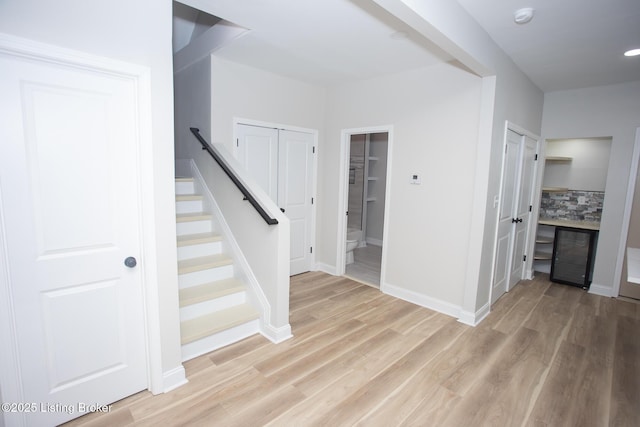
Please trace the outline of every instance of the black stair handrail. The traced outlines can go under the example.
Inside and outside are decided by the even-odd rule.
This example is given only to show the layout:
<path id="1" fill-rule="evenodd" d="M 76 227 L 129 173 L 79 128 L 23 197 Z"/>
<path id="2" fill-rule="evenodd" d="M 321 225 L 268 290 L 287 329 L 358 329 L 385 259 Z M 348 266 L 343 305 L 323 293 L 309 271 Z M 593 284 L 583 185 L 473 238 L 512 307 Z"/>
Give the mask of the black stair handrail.
<path id="1" fill-rule="evenodd" d="M 190 127 L 191 131 L 201 144 L 203 149 L 207 151 L 223 170 L 244 196 L 244 200 L 247 200 L 254 208 L 268 225 L 273 225 L 278 224 L 278 220 L 269 216 L 265 210 L 249 191 L 235 174 L 215 148 L 208 143 L 201 135 L 198 128 Z"/>

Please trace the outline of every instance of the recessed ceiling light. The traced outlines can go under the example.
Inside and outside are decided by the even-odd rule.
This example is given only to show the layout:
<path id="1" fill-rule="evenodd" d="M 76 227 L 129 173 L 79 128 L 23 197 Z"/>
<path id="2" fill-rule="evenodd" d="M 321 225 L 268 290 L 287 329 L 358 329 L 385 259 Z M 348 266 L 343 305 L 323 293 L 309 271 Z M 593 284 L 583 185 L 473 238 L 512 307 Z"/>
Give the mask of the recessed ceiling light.
<path id="1" fill-rule="evenodd" d="M 628 57 L 636 56 L 640 55 L 640 48 L 636 49 L 632 49 L 625 52 L 624 55 Z"/>
<path id="2" fill-rule="evenodd" d="M 523 9 L 516 10 L 514 13 L 514 21 L 518 24 L 525 24 L 531 21 L 533 17 L 534 13 L 534 9 L 532 8 L 521 8 Z"/>

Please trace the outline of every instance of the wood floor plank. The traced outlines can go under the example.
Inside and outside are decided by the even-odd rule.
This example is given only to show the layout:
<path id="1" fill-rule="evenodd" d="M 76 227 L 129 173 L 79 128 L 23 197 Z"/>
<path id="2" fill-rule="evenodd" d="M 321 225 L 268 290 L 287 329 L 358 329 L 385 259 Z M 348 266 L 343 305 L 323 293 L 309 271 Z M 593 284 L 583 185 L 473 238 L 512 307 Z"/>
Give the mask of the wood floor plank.
<path id="1" fill-rule="evenodd" d="M 615 426 L 637 426 L 640 419 L 640 340 L 638 336 L 640 329 L 640 322 L 621 314 L 617 319 L 617 326 L 615 340 L 615 349 L 613 367 L 613 374 L 611 394 L 610 425 Z M 623 304 L 622 313 L 626 314 L 625 308 Z"/>
<path id="2" fill-rule="evenodd" d="M 318 421 L 318 425 L 352 425 L 360 416 L 373 408 L 381 398 L 387 395 L 401 385 L 410 378 L 426 363 L 437 354 L 438 350 L 451 343 L 452 338 L 457 338 L 464 330 L 465 326 L 453 322 L 446 325 L 370 381 L 363 387 L 344 400 L 329 413 Z"/>
<path id="3" fill-rule="evenodd" d="M 509 426 L 520 425 L 525 421 L 529 405 L 534 397 L 536 389 L 542 381 L 542 376 L 547 367 L 544 361 L 547 344 L 543 335 L 537 331 L 525 328 L 520 328 L 503 347 L 500 357 L 496 358 L 486 374 L 478 378 L 475 385 L 443 422 L 442 426 L 473 426 L 480 425 Z"/>
<path id="4" fill-rule="evenodd" d="M 543 425 L 554 426 L 577 425 L 572 418 L 572 408 L 578 399 L 583 398 L 577 393 L 579 384 L 575 380 L 584 370 L 585 362 L 585 348 L 565 341 L 561 345 L 557 355 L 554 360 L 550 371 L 528 421 L 528 425 L 532 426 Z"/>
<path id="5" fill-rule="evenodd" d="M 522 281 L 495 303 L 489 316 L 475 328 L 461 324 L 457 319 L 394 298 L 353 280 L 313 272 L 291 277 L 290 321 L 294 337 L 277 345 L 257 335 L 184 363 L 189 383 L 166 394 L 153 395 L 145 390 L 113 404 L 111 413 L 87 415 L 67 424 L 71 426 L 151 425 L 176 426 L 352 426 L 539 426 L 636 426 L 640 415 L 640 304 L 589 294 L 582 289 L 549 282 L 548 275 L 539 274 L 532 280 Z"/>

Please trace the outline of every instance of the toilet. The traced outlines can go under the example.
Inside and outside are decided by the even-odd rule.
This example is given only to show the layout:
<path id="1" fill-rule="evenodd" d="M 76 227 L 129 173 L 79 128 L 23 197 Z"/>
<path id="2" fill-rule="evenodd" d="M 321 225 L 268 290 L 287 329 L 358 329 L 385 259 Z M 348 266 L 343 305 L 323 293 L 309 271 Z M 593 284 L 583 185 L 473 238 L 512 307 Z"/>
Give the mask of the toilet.
<path id="1" fill-rule="evenodd" d="M 353 251 L 359 246 L 360 241 L 362 237 L 362 230 L 356 229 L 347 229 L 346 252 L 346 264 L 350 264 L 354 262 L 354 255 Z"/>

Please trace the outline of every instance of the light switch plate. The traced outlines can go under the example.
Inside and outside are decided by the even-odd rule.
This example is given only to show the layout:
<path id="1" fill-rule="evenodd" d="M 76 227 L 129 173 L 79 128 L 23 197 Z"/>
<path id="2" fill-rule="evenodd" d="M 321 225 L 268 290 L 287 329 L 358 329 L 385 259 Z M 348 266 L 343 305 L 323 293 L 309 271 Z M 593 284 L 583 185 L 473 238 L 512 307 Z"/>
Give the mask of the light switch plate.
<path id="1" fill-rule="evenodd" d="M 417 185 L 421 184 L 421 178 L 419 174 L 417 173 L 412 173 L 410 176 L 410 183 L 413 184 Z"/>

